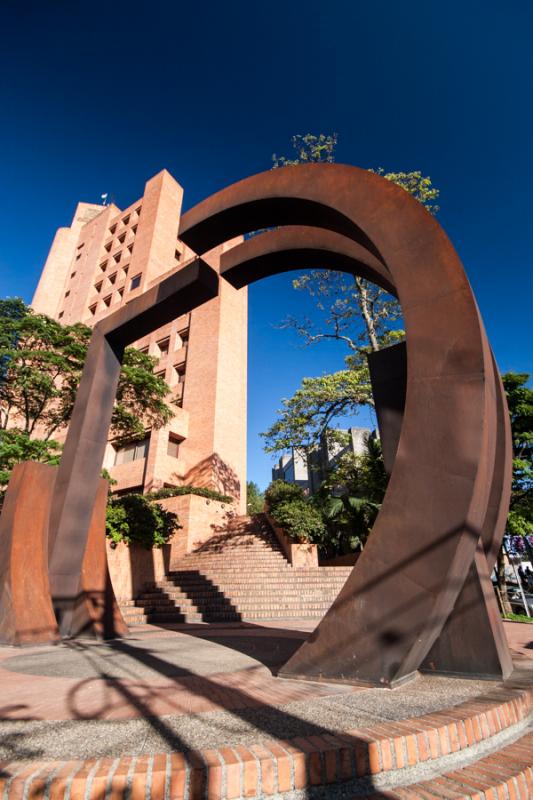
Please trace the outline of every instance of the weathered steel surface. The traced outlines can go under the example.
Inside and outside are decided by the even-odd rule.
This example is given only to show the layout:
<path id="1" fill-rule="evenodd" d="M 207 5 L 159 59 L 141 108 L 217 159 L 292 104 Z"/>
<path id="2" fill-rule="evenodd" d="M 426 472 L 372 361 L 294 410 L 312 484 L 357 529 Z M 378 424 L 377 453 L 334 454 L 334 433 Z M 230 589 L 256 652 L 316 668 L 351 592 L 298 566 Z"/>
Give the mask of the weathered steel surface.
<path id="1" fill-rule="evenodd" d="M 50 506 L 56 472 L 54 467 L 32 462 L 21 462 L 14 467 L 6 494 L 0 521 L 0 641 L 5 644 L 20 645 L 55 642 L 60 638 L 51 602 L 48 575 L 47 541 Z"/>
<path id="2" fill-rule="evenodd" d="M 113 408 L 124 348 L 132 342 L 217 295 L 218 289 L 218 276 L 205 262 L 197 259 L 100 322 L 94 328 L 59 468 L 52 504 L 50 523 L 50 585 L 54 607 L 62 636 L 74 636 L 79 628 L 76 618 L 77 599 L 80 595 L 81 565 L 86 547 Z"/>
<path id="3" fill-rule="evenodd" d="M 509 470 L 503 427 L 497 407 L 506 401 L 498 390 L 489 347 L 472 292 L 459 259 L 438 223 L 400 188 L 355 168 L 332 165 L 310 165 L 253 176 L 213 196 L 183 216 L 179 236 L 200 254 L 238 234 L 278 225 L 308 225 L 333 231 L 357 243 L 382 264 L 402 304 L 407 334 L 407 396 L 401 435 L 387 494 L 368 544 L 339 597 L 312 636 L 284 667 L 283 675 L 360 681 L 391 686 L 414 673 L 424 662 L 451 615 L 474 559 L 479 538 L 496 543 L 502 536 L 495 518 L 500 519 L 508 502 L 508 487 L 501 476 Z M 228 253 L 228 271 L 222 258 L 222 275 L 244 286 L 244 272 L 259 263 L 262 276 L 278 272 L 278 260 L 286 270 L 288 257 L 281 257 L 275 243 L 269 256 L 268 232 Z M 501 636 L 501 622 L 493 621 L 498 639 L 495 673 L 506 675 L 509 670 L 508 652 Z M 494 597 L 479 593 L 478 611 L 494 617 Z M 305 249 L 305 233 L 301 231 L 299 248 Z M 450 671 L 449 659 L 443 657 L 443 670 Z M 254 250 L 249 262 L 240 253 Z M 491 498 L 496 510 L 489 513 Z M 468 670 L 463 662 L 457 672 Z"/>
<path id="4" fill-rule="evenodd" d="M 368 354 L 367 358 L 371 377 L 372 391 L 379 430 L 385 468 L 387 475 L 391 474 L 400 438 L 405 406 L 407 374 L 407 357 L 405 341 L 400 343 Z"/>
<path id="5" fill-rule="evenodd" d="M 244 242 L 222 256 L 221 275 L 236 286 L 298 266 L 323 266 L 361 274 L 396 293 L 402 304 L 407 335 L 407 382 L 404 416 L 388 490 L 367 546 L 335 603 L 312 635 L 284 667 L 283 675 L 394 685 L 422 668 L 476 675 L 482 662 L 492 676 L 509 674 L 510 658 L 487 575 L 501 539 L 510 490 L 509 432 L 505 399 L 474 298 L 458 256 L 437 222 L 402 189 L 367 171 L 336 165 L 309 165 L 267 172 L 238 183 L 209 198 L 182 217 L 180 237 L 200 254 L 247 231 L 284 226 Z M 63 636 L 75 631 L 74 613 L 80 582 L 81 565 L 113 401 L 123 346 L 217 294 L 217 276 L 199 261 L 177 273 L 96 327 L 62 461 L 54 501 L 51 582 Z M 476 650 L 459 647 L 460 616 L 468 628 L 479 626 Z"/>
<path id="6" fill-rule="evenodd" d="M 32 462 L 23 462 L 14 467 L 0 523 L 0 641 L 14 645 L 21 645 L 56 642 L 60 637 L 51 598 L 48 576 L 48 525 L 52 498 L 58 471 L 58 467 Z M 105 518 L 108 489 L 108 482 L 99 478 L 96 500 L 91 515 L 89 536 L 82 560 L 80 587 L 75 606 L 73 633 L 77 635 L 111 638 L 127 633 L 127 629 L 115 599 L 108 573 L 105 540 Z"/>

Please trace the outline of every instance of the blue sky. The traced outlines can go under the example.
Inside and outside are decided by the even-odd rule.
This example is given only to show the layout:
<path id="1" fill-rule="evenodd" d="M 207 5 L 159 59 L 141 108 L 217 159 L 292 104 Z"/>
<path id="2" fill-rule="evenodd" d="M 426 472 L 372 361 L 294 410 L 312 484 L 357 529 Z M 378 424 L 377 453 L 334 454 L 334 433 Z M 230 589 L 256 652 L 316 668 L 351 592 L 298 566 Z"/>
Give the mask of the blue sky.
<path id="1" fill-rule="evenodd" d="M 469 0 L 390 2 L 231 2 L 220 3 L 130 2 L 125 5 L 54 1 L 4 4 L 0 15 L 0 149 L 2 190 L 0 197 L 0 296 L 19 295 L 30 300 L 56 227 L 68 224 L 77 200 L 98 202 L 101 192 L 109 192 L 122 207 L 141 195 L 145 180 L 165 166 L 185 188 L 185 208 L 231 182 L 269 167 L 272 153 L 288 153 L 292 134 L 336 131 L 339 135 L 337 161 L 390 170 L 423 170 L 441 190 L 439 219 L 458 250 L 472 283 L 501 370 L 533 371 L 531 336 L 533 273 L 531 265 L 533 164 L 532 143 L 533 8 L 527 0 L 507 3 Z M 304 377 L 342 366 L 342 351 L 332 346 L 303 350 L 284 332 L 273 327 L 287 314 L 305 311 L 304 298 L 292 291 L 290 276 L 280 276 L 250 288 L 249 477 L 265 486 L 272 461 L 262 454 L 257 434 L 271 423 L 281 398 L 292 393 Z"/>

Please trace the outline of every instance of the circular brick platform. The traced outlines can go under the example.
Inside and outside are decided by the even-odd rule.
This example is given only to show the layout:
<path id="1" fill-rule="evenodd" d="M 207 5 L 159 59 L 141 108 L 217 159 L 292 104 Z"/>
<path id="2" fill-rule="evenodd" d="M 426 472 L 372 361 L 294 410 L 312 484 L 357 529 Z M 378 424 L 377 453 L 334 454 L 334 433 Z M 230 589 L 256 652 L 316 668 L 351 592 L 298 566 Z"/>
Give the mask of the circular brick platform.
<path id="1" fill-rule="evenodd" d="M 305 796 L 341 797 L 440 798 L 533 798 L 533 735 L 528 732 L 533 706 L 533 665 L 522 658 L 512 679 L 469 698 L 464 702 L 412 718 L 388 719 L 358 728 L 283 738 L 254 737 L 252 741 L 177 752 L 138 752 L 85 760 L 39 759 L 39 752 L 23 761 L 16 757 L 16 740 L 12 758 L 2 762 L 0 784 L 4 798 L 166 798 L 259 798 L 305 790 Z M 285 707 L 302 699 L 306 704 L 331 702 L 328 698 L 348 698 L 352 693 L 368 691 L 342 687 L 284 681 L 274 678 L 264 664 L 246 665 L 246 656 L 240 653 L 244 665 L 232 675 L 210 671 L 193 679 L 207 682 L 204 686 L 184 684 L 191 676 L 179 675 L 180 691 L 190 695 L 191 703 L 181 714 L 205 714 L 208 725 L 216 708 L 241 709 L 243 695 L 248 698 L 251 710 L 274 705 Z M 7 647 L 0 654 L 3 701 L 2 719 L 53 720 L 52 708 L 68 708 L 60 697 L 68 697 L 76 677 L 38 676 L 20 669 L 32 661 L 33 650 L 24 654 Z M 90 705 L 86 705 L 84 718 L 70 706 L 70 716 L 58 717 L 68 726 L 90 718 Z M 167 714 L 176 714 L 171 692 L 165 698 L 167 705 L 154 720 L 164 724 Z M 113 707 L 114 719 L 133 719 L 122 692 L 122 707 Z M 37 681 L 34 697 L 25 695 L 17 681 Z M 135 693 L 128 704 L 142 715 L 147 714 Z M 205 700 L 207 684 L 211 695 L 208 706 L 194 706 L 193 698 Z M 158 704 L 165 680 L 152 684 Z M 165 638 L 160 630 L 151 638 L 152 649 Z M 121 678 L 122 690 L 131 690 L 128 679 Z M 81 682 L 92 681 L 97 690 L 97 680 L 85 674 Z M 227 632 L 228 641 L 234 641 L 235 633 Z M 5 669 L 11 662 L 19 671 Z M 109 671 L 108 681 L 119 681 Z M 401 688 L 393 693 L 401 701 Z M 252 635 L 268 637 L 268 631 Z M 222 630 L 215 637 L 224 640 Z M 176 680 L 173 673 L 164 679 Z M 114 671 L 124 668 L 114 664 Z M 33 659 L 34 670 L 39 659 Z"/>

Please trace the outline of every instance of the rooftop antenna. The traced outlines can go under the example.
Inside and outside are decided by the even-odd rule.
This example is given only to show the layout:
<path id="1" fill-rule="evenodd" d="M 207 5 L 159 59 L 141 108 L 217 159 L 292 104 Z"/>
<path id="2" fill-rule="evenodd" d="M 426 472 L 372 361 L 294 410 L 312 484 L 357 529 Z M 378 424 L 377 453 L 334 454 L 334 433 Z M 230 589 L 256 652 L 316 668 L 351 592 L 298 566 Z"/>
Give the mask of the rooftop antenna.
<path id="1" fill-rule="evenodd" d="M 101 194 L 102 203 L 105 207 L 107 204 L 108 193 L 107 192 L 103 194 Z"/>

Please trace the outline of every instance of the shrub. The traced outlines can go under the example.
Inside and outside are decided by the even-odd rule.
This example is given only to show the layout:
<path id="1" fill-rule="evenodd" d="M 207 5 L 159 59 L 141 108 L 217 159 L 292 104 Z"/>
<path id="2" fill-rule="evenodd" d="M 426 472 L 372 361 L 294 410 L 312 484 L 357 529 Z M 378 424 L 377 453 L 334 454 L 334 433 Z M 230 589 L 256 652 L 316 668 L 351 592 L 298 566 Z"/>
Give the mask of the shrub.
<path id="1" fill-rule="evenodd" d="M 282 480 L 274 480 L 269 486 L 265 492 L 265 501 L 272 513 L 279 504 L 296 500 L 300 501 L 304 501 L 304 493 L 299 485 L 292 483 L 288 483 Z"/>
<path id="2" fill-rule="evenodd" d="M 177 515 L 164 509 L 157 503 L 152 501 L 149 497 L 138 494 L 129 494 L 121 497 L 111 498 L 108 503 L 106 517 L 106 536 L 116 543 L 123 541 L 129 544 L 139 544 L 148 549 L 155 547 L 162 547 L 180 526 Z"/>
<path id="3" fill-rule="evenodd" d="M 272 512 L 275 520 L 291 540 L 299 542 L 320 543 L 326 534 L 326 529 L 321 512 L 302 497 L 278 503 Z"/>
<path id="4" fill-rule="evenodd" d="M 146 495 L 149 499 L 156 500 L 185 495 L 192 494 L 225 503 L 234 503 L 234 498 L 228 495 L 222 494 L 214 490 L 202 487 L 184 486 L 178 487 L 164 487 Z"/>

